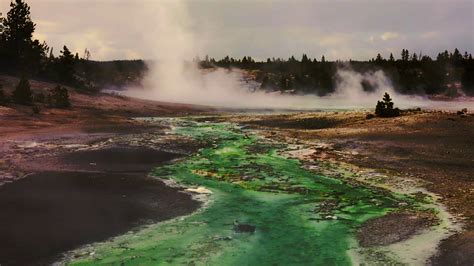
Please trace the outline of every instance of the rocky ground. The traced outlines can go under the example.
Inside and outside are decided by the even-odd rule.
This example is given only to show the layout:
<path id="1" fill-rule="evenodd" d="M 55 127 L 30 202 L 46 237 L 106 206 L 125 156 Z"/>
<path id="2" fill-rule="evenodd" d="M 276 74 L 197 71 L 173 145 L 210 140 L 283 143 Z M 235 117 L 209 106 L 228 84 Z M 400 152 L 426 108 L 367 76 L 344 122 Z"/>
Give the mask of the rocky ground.
<path id="1" fill-rule="evenodd" d="M 229 120 L 257 130 L 263 135 L 289 143 L 302 144 L 312 147 L 305 155 L 310 158 L 322 161 L 348 163 L 364 168 L 373 169 L 403 178 L 404 179 L 382 180 L 394 187 L 404 187 L 408 189 L 414 185 L 415 180 L 430 191 L 440 196 L 441 200 L 463 225 L 464 231 L 444 240 L 439 248 L 439 253 L 430 262 L 436 265 L 446 265 L 446 261 L 456 265 L 471 265 L 474 260 L 473 244 L 474 216 L 474 167 L 474 138 L 474 114 L 461 115 L 439 111 L 413 111 L 396 118 L 379 118 L 367 119 L 364 112 L 297 113 L 293 114 L 259 116 L 255 115 L 250 116 L 244 115 L 229 118 L 215 117 L 210 120 Z M 367 229 L 373 232 L 374 225 L 387 223 L 381 220 L 368 225 Z M 381 241 L 362 238 L 362 242 L 367 243 Z M 399 218 L 405 224 L 412 220 Z M 424 224 L 418 222 L 413 219 L 413 224 Z M 387 235 L 387 242 L 392 237 Z"/>
<path id="2" fill-rule="evenodd" d="M 169 116 L 207 113 L 210 108 L 185 105 L 160 103 L 104 94 L 92 95 L 69 88 L 72 108 L 58 109 L 41 106 L 40 114 L 34 114 L 32 107 L 9 104 L 0 107 L 0 206 L 2 213 L 0 224 L 0 264 L 15 265 L 47 264 L 54 261 L 64 252 L 82 245 L 125 233 L 139 226 L 187 214 L 196 210 L 201 204 L 180 188 L 168 186 L 162 182 L 147 176 L 152 168 L 193 152 L 202 145 L 186 139 L 172 140 L 165 136 L 163 127 L 141 123 L 132 118 L 143 116 Z M 0 76 L 0 82 L 8 94 L 19 80 L 11 77 Z M 35 93 L 52 88 L 52 84 L 31 80 L 32 89 Z"/>
<path id="3" fill-rule="evenodd" d="M 213 108 L 180 104 L 173 104 L 142 100 L 102 93 L 91 94 L 68 87 L 72 107 L 64 109 L 51 108 L 40 104 L 40 114 L 35 114 L 30 106 L 26 106 L 11 104 L 0 105 L 0 155 L 0 184 L 14 180 L 32 171 L 49 170 L 59 166 L 45 162 L 37 164 L 35 158 L 50 154 L 59 154 L 64 152 L 73 151 L 86 145 L 120 135 L 142 134 L 159 131 L 160 127 L 145 125 L 132 118 L 146 116 L 179 116 L 214 112 Z M 44 93 L 55 86 L 55 84 L 33 80 L 29 80 L 33 94 Z M 5 93 L 9 95 L 18 82 L 18 78 L 0 75 L 0 83 Z"/>
<path id="4" fill-rule="evenodd" d="M 193 199 L 191 194 L 183 192 L 181 188 L 168 186 L 162 182 L 147 176 L 153 168 L 184 156 L 195 151 L 203 144 L 185 139 L 169 139 L 159 128 L 143 126 L 140 134 L 135 127 L 132 131 L 81 133 L 52 133 L 8 140 L 2 143 L 4 168 L 0 172 L 3 184 L 0 188 L 0 206 L 3 218 L 0 222 L 0 263 L 10 265 L 22 265 L 34 263 L 48 263 L 53 261 L 64 252 L 82 245 L 125 233 L 139 226 L 191 213 L 200 207 L 200 202 Z"/>
<path id="5" fill-rule="evenodd" d="M 383 180 L 393 186 L 410 188 L 415 182 L 440 196 L 441 200 L 463 225 L 463 231 L 442 242 L 437 256 L 431 259 L 434 265 L 471 265 L 474 260 L 474 185 L 473 181 L 474 171 L 474 116 L 436 111 L 413 111 L 396 118 L 380 118 L 366 119 L 366 112 L 339 112 L 297 113 L 281 115 L 239 115 L 207 117 L 203 120 L 230 121 L 258 131 L 261 135 L 283 142 L 311 147 L 304 156 L 313 160 L 355 165 L 363 169 L 373 169 L 399 176 L 403 179 Z M 34 114 L 31 107 L 14 105 L 0 106 L 0 180 L 1 190 L 16 190 L 15 181 L 29 174 L 35 174 L 40 177 L 55 172 L 46 179 L 54 183 L 70 171 L 76 173 L 69 178 L 88 172 L 110 179 L 115 173 L 138 174 L 143 181 L 131 195 L 140 191 L 140 187 L 148 182 L 144 174 L 152 166 L 192 152 L 204 144 L 185 139 L 175 140 L 163 134 L 161 126 L 145 124 L 131 118 L 145 116 L 176 116 L 212 114 L 216 111 L 206 107 L 152 102 L 105 94 L 90 95 L 70 88 L 72 109 L 55 109 L 42 107 L 39 114 Z M 380 232 L 380 237 L 373 239 L 362 233 L 361 242 L 366 244 L 389 243 L 409 236 L 413 228 L 420 228 L 432 222 L 430 217 L 402 213 L 396 215 L 394 219 L 374 221 L 361 230 L 376 232 L 381 224 L 386 228 L 398 228 L 396 224 L 389 226 L 395 220 L 413 224 L 410 230 L 395 230 L 399 234 L 393 235 L 389 231 Z M 8 94 L 19 79 L 0 75 L 0 82 Z M 52 88 L 52 84 L 31 80 L 32 90 L 42 91 Z M 115 230 L 127 230 L 141 218 L 138 214 L 134 219 Z M 180 197 L 179 189 L 172 189 L 163 194 L 168 198 Z M 189 204 L 182 206 L 180 214 L 191 211 L 196 207 L 190 199 Z M 150 154 L 161 152 L 162 161 L 149 161 Z M 103 161 L 103 156 L 116 154 L 117 150 L 124 156 Z M 16 223 L 20 217 L 12 209 L 10 223 Z M 371 183 L 381 176 L 363 173 L 361 178 L 371 177 Z M 41 187 L 32 181 L 29 185 L 33 192 Z M 144 160 L 128 160 L 128 164 L 123 164 L 122 159 L 138 157 Z M 50 194 L 46 189 L 37 191 L 37 196 Z M 31 217 L 25 226 L 33 226 L 35 220 Z M 155 189 L 163 191 L 163 184 L 158 184 Z M 44 220 L 41 225 L 55 225 Z M 83 186 L 87 191 L 93 182 Z M 122 191 L 116 190 L 116 195 L 121 195 Z M 150 207 L 145 204 L 140 207 L 145 209 Z M 11 233 L 9 239 L 18 237 Z M 255 147 L 256 151 L 265 147 Z M 32 204 L 36 199 L 31 197 Z"/>

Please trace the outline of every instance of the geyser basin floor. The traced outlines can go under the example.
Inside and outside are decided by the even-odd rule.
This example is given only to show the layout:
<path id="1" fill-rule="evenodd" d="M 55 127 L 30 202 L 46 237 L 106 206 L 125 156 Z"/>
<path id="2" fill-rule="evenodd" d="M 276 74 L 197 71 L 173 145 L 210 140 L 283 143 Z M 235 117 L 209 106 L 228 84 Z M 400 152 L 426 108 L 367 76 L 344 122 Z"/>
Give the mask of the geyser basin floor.
<path id="1" fill-rule="evenodd" d="M 62 172 L 45 172 L 32 175 L 12 183 L 0 186 L 0 208 L 1 212 L 0 227 L 0 265 L 45 265 L 63 252 L 94 241 L 102 241 L 111 236 L 122 234 L 139 225 L 151 221 L 161 221 L 191 212 L 199 207 L 199 203 L 193 200 L 187 195 L 165 185 L 160 181 L 137 174 Z"/>
<path id="2" fill-rule="evenodd" d="M 186 186 L 202 186 L 212 191 L 210 201 L 204 209 L 190 216 L 150 226 L 137 233 L 132 233 L 76 251 L 70 256 L 72 264 L 129 264 L 133 265 L 174 264 L 255 265 L 291 265 L 298 264 L 321 265 L 348 265 L 352 263 L 349 251 L 356 246 L 354 238 L 355 230 L 368 219 L 382 216 L 391 211 L 422 208 L 414 199 L 382 190 L 374 190 L 358 184 L 349 184 L 336 179 L 316 174 L 303 168 L 299 161 L 282 157 L 276 151 L 285 149 L 285 145 L 266 143 L 261 139 L 227 123 L 198 123 L 187 120 L 170 120 L 175 126 L 174 133 L 190 136 L 205 141 L 210 145 L 189 158 L 180 162 L 155 169 L 154 176 L 172 179 Z M 252 229 L 242 233 L 240 227 Z"/>

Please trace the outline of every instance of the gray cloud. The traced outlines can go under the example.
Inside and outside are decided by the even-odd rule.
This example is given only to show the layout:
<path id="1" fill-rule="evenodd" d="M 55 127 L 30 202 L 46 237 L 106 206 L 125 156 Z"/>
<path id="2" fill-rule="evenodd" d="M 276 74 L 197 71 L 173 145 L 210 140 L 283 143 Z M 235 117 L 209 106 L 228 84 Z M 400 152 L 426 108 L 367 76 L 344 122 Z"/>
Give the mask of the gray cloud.
<path id="1" fill-rule="evenodd" d="M 379 52 L 386 58 L 391 51 L 397 58 L 402 48 L 434 56 L 438 52 L 445 49 L 451 50 L 457 47 L 462 51 L 472 52 L 474 48 L 473 30 L 474 26 L 474 0 L 380 0 L 376 1 L 360 0 L 284 1 L 249 1 L 239 0 L 219 1 L 215 0 L 193 1 L 185 1 L 190 16 L 189 25 L 197 40 L 196 54 L 222 57 L 228 54 L 237 57 L 248 55 L 258 58 L 299 56 L 303 53 L 319 58 L 324 54 L 330 59 L 367 59 L 373 57 Z M 64 44 L 81 54 L 85 48 L 91 49 L 94 59 L 100 60 L 126 58 L 147 58 L 149 49 L 154 49 L 146 44 L 146 35 L 154 26 L 149 14 L 155 1 L 149 0 L 128 1 L 124 0 L 70 0 L 66 1 L 54 0 L 29 0 L 34 21 L 38 23 L 36 37 L 47 42 L 57 50 Z M 8 9 L 9 0 L 0 0 L 0 11 L 5 14 Z"/>

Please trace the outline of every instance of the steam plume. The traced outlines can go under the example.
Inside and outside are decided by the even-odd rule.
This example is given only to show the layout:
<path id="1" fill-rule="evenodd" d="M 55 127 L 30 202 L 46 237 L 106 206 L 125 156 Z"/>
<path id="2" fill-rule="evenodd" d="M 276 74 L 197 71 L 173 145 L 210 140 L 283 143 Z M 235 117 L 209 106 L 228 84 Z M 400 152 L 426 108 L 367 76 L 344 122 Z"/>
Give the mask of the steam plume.
<path id="1" fill-rule="evenodd" d="M 404 96 L 396 93 L 390 81 L 382 71 L 358 73 L 346 68 L 337 70 L 337 87 L 335 92 L 329 96 L 320 97 L 313 95 L 292 95 L 255 90 L 258 84 L 242 80 L 242 72 L 238 70 L 229 70 L 219 69 L 208 71 L 199 70 L 196 64 L 188 60 L 196 56 L 198 49 L 196 39 L 191 29 L 192 24 L 184 3 L 180 1 L 157 1 L 149 4 L 143 15 L 149 19 L 146 30 L 152 33 L 144 40 L 149 46 L 149 50 L 153 51 L 151 56 L 153 60 L 149 63 L 150 71 L 143 83 L 144 89 L 131 88 L 125 93 L 131 96 L 170 102 L 200 104 L 221 107 L 252 108 L 279 108 L 300 110 L 319 109 L 373 108 L 377 100 L 381 98 L 384 92 L 390 93 L 398 107 L 433 107 L 433 102 L 421 97 Z M 370 92 L 364 91 L 362 82 L 368 83 L 374 90 Z M 438 107 L 450 109 L 453 104 L 445 103 L 443 107 L 437 102 Z"/>

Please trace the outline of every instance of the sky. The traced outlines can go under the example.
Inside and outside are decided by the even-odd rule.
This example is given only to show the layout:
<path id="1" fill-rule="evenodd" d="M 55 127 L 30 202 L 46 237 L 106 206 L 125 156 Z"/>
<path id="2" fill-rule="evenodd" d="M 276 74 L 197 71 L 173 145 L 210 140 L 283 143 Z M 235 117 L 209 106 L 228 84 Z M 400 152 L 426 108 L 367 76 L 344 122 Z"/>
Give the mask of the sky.
<path id="1" fill-rule="evenodd" d="M 249 55 L 262 61 L 269 57 L 289 58 L 292 54 L 299 59 L 304 52 L 310 57 L 320 59 L 323 54 L 328 60 L 367 60 L 380 53 L 387 58 L 391 52 L 398 59 L 403 48 L 434 57 L 439 51 L 458 49 L 474 53 L 474 0 L 333 0 L 311 1 L 295 0 L 291 1 L 235 0 L 185 0 L 179 13 L 181 26 L 192 36 L 196 55 L 221 58 L 227 55 L 240 58 Z M 158 0 L 26 0 L 31 7 L 33 21 L 37 24 L 35 37 L 53 47 L 56 55 L 64 44 L 82 56 L 85 48 L 91 51 L 91 58 L 95 60 L 130 59 L 153 59 L 150 52 L 155 46 L 147 40 L 164 40 L 167 36 L 148 36 L 161 20 L 155 18 L 161 12 L 156 12 Z M 0 12 L 5 15 L 9 8 L 10 0 L 0 0 Z M 173 16 L 173 9 L 166 14 Z"/>

